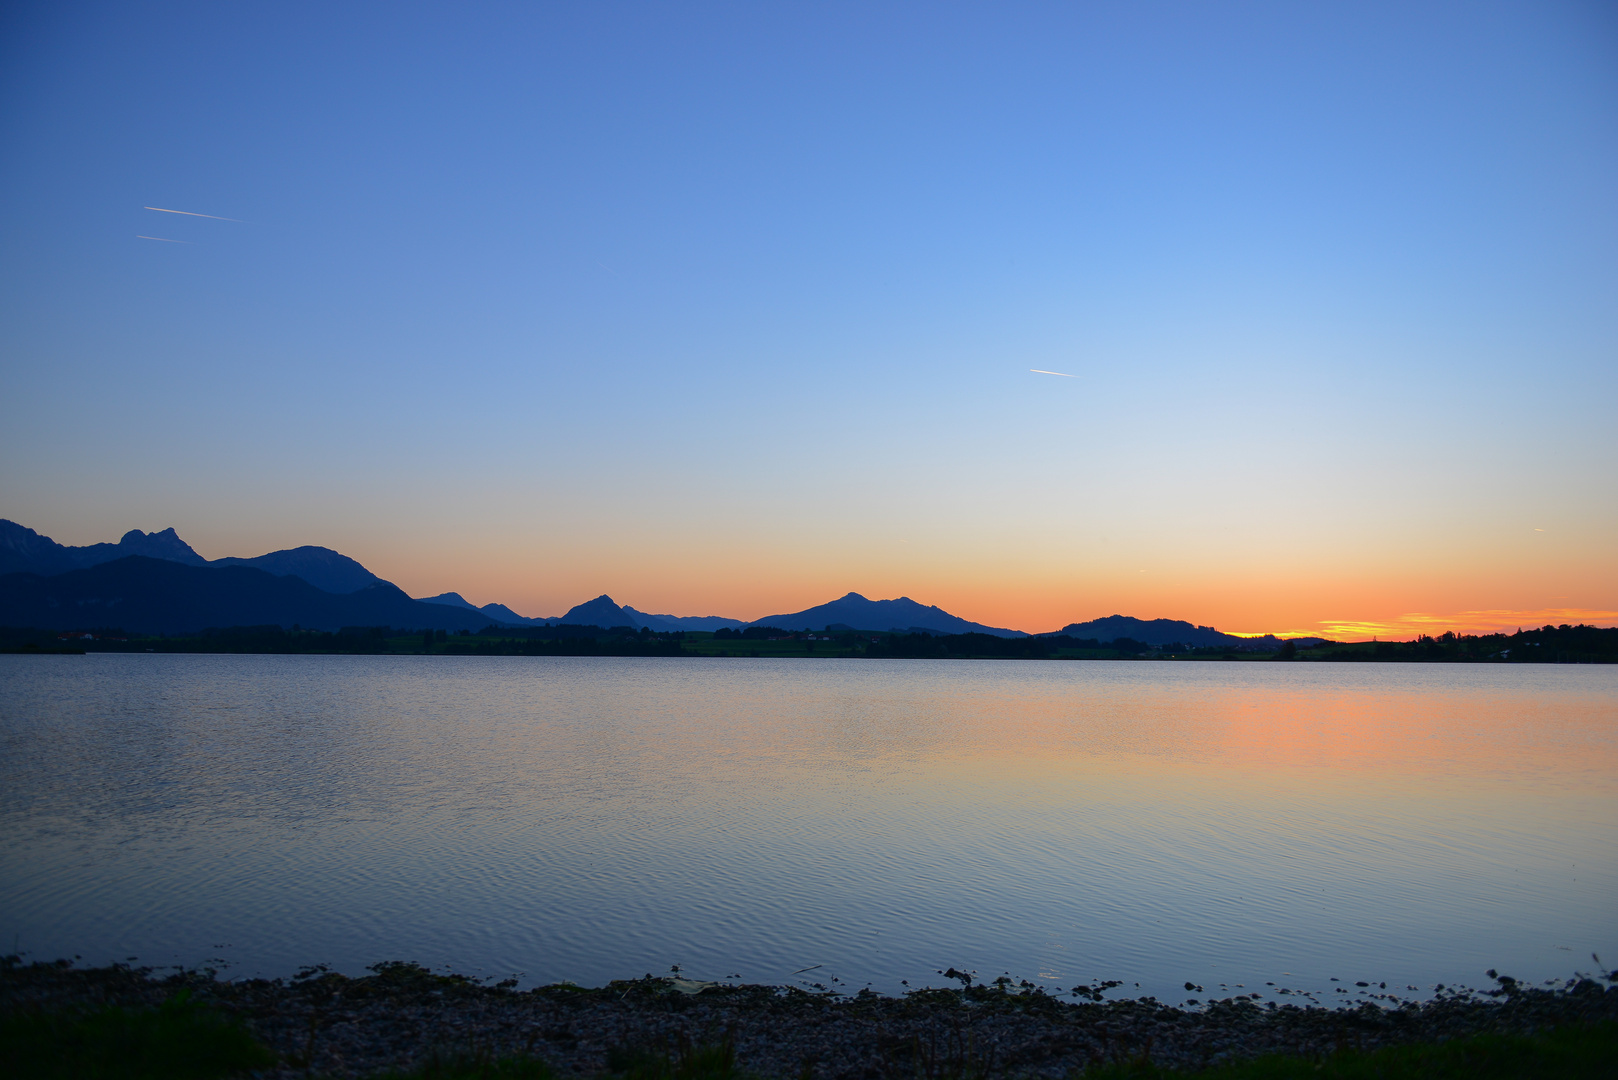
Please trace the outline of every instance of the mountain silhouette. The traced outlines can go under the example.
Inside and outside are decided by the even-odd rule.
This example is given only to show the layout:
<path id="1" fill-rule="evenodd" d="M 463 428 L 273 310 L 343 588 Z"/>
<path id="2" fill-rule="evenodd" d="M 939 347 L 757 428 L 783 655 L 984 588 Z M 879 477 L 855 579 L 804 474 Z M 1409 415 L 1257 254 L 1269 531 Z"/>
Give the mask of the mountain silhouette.
<path id="1" fill-rule="evenodd" d="M 716 616 L 679 616 L 646 613 L 618 604 L 605 594 L 575 607 L 559 618 L 525 618 L 500 603 L 476 607 L 453 591 L 416 602 L 350 557 L 325 547 L 303 546 L 249 558 L 204 559 L 171 528 L 151 533 L 130 529 L 118 542 L 68 547 L 10 520 L 0 519 L 0 624 L 59 629 L 118 625 L 135 632 L 184 633 L 210 626 L 294 624 L 315 628 L 386 624 L 402 629 L 478 629 L 491 623 L 515 626 L 576 625 L 703 631 L 750 626 L 774 626 L 791 630 L 823 628 L 956 634 L 974 632 L 1012 638 L 1028 636 L 1023 631 L 980 625 L 907 598 L 873 601 L 853 591 L 827 604 L 747 622 Z M 1127 638 L 1147 644 L 1251 650 L 1279 648 L 1277 637 L 1242 638 L 1180 620 L 1112 616 L 1068 625 L 1054 633 L 1106 642 Z M 205 574 L 229 571 L 236 575 L 216 581 L 164 571 L 162 565 Z M 1312 644 L 1325 639 L 1297 637 L 1296 644 Z M 104 567 L 118 568 L 87 577 L 79 576 Z"/>
<path id="2" fill-rule="evenodd" d="M 621 626 L 629 626 L 638 629 L 642 624 L 613 601 L 610 596 L 605 594 L 570 609 L 557 621 L 563 624 L 601 627 L 605 629 Z"/>
<path id="3" fill-rule="evenodd" d="M 560 619 L 543 617 L 532 618 L 520 616 L 507 606 L 496 603 L 489 603 L 478 609 L 490 617 L 498 621 L 514 625 L 545 626 L 560 622 Z"/>
<path id="4" fill-rule="evenodd" d="M 1149 645 L 1162 646 L 1176 643 L 1191 647 L 1217 647 L 1247 650 L 1267 650 L 1279 647 L 1281 640 L 1272 635 L 1246 638 L 1220 632 L 1211 627 L 1195 625 L 1185 621 L 1165 619 L 1145 620 L 1118 615 L 1069 624 L 1056 633 L 1080 639 L 1092 638 L 1105 643 L 1125 637 Z M 1296 644 L 1315 644 L 1325 640 L 1318 638 L 1292 638 Z"/>
<path id="5" fill-rule="evenodd" d="M 280 576 L 249 566 L 193 566 L 166 559 L 132 556 L 48 577 L 30 573 L 0 575 L 0 625 L 65 630 L 115 626 L 134 633 L 189 634 L 210 627 L 269 625 L 334 630 L 347 626 L 389 626 L 400 629 L 479 630 L 494 621 L 482 613 L 415 601 L 389 582 L 379 581 L 346 595 L 323 591 L 297 576 Z"/>
<path id="6" fill-rule="evenodd" d="M 474 611 L 480 610 L 456 592 L 447 592 L 433 597 L 419 598 L 420 603 L 442 604 Z"/>
<path id="7" fill-rule="evenodd" d="M 710 631 L 724 627 L 733 628 L 747 625 L 744 621 L 715 616 L 675 616 L 644 613 L 626 605 L 620 606 L 605 594 L 585 603 L 577 605 L 560 617 L 525 618 L 504 605 L 492 604 L 476 607 L 455 592 L 427 598 L 421 602 L 445 604 L 481 612 L 498 622 L 513 625 L 542 626 L 564 624 L 602 627 L 626 626 L 636 629 L 647 628 L 656 631 Z"/>
<path id="8" fill-rule="evenodd" d="M 359 562 L 326 547 L 306 546 L 276 551 L 252 558 L 228 557 L 210 561 L 205 559 L 180 538 L 173 527 L 152 534 L 130 529 L 117 544 L 103 543 L 79 547 L 65 546 L 14 522 L 0 518 L 0 573 L 31 572 L 47 577 L 136 555 L 176 562 L 186 565 L 215 567 L 248 566 L 279 576 L 295 575 L 322 590 L 335 593 L 350 593 L 382 581 Z"/>
<path id="9" fill-rule="evenodd" d="M 666 630 L 711 631 L 723 628 L 739 628 L 747 625 L 745 621 L 716 616 L 677 616 L 665 614 L 652 614 L 641 612 L 625 604 L 621 609 L 637 621 L 637 628 L 645 626 L 655 630 Z"/>
<path id="10" fill-rule="evenodd" d="M 422 598 L 419 602 L 426 603 L 443 604 L 483 613 L 494 621 L 505 624 L 519 626 L 545 626 L 560 621 L 556 619 L 538 618 L 528 618 L 519 615 L 504 605 L 491 603 L 478 608 L 456 592 L 447 592 L 434 597 Z"/>
<path id="11" fill-rule="evenodd" d="M 234 566 L 249 566 L 279 576 L 296 576 L 324 591 L 339 594 L 351 593 L 383 581 L 357 561 L 328 548 L 316 546 L 303 546 L 277 551 L 253 558 L 226 557 L 206 563 L 212 567 Z"/>
<path id="12" fill-rule="evenodd" d="M 0 573 L 32 572 L 44 575 L 63 573 L 134 555 L 163 559 L 190 565 L 205 565 L 207 561 L 180 538 L 172 527 L 150 534 L 137 529 L 128 531 L 117 544 L 105 543 L 76 547 L 63 545 L 13 521 L 0 518 Z"/>
<path id="13" fill-rule="evenodd" d="M 837 600 L 790 614 L 772 615 L 754 621 L 748 625 L 777 627 L 790 630 L 815 629 L 838 626 L 848 629 L 882 631 L 924 631 L 936 634 L 982 633 L 1004 637 L 1027 637 L 1023 631 L 991 627 L 954 616 L 935 606 L 924 606 L 906 597 L 890 600 L 872 601 L 854 591 Z"/>

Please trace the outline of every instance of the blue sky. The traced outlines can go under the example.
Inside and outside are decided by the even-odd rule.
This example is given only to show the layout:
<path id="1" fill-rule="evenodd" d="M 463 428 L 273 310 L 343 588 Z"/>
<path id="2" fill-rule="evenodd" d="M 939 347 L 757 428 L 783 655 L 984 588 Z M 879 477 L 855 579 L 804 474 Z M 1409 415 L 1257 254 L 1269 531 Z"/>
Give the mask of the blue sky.
<path id="1" fill-rule="evenodd" d="M 0 188 L 5 192 L 0 513 L 72 544 L 171 525 L 210 557 L 314 542 L 342 549 L 418 595 L 450 589 L 547 615 L 604 590 L 642 609 L 752 616 L 841 594 L 911 595 L 988 623 L 1040 629 L 1119 610 L 1257 631 L 1481 612 L 1618 611 L 1618 423 L 1618 14 L 1607 4 L 388 5 L 20 4 L 8 8 L 0 51 Z"/>

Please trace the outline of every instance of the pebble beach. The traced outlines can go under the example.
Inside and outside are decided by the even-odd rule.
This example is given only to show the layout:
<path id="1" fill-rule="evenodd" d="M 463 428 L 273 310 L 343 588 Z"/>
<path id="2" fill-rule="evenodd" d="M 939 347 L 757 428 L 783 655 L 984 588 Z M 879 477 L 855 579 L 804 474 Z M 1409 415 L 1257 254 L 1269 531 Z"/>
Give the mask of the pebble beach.
<path id="1" fill-rule="evenodd" d="M 1197 1069 L 1238 1057 L 1272 1053 L 1319 1055 L 1349 1047 L 1368 1050 L 1391 1044 L 1439 1041 L 1482 1032 L 1531 1033 L 1562 1025 L 1618 1020 L 1618 972 L 1531 988 L 1501 975 L 1487 991 L 1453 988 L 1422 1001 L 1367 1000 L 1337 1007 L 1256 1000 L 1247 994 L 1175 1007 L 1151 999 L 1067 1000 L 1015 983 L 918 990 L 901 997 L 832 994 L 769 986 L 705 984 L 676 977 L 647 977 L 591 989 L 565 984 L 520 990 L 400 963 L 379 965 L 363 978 L 314 969 L 293 980 L 225 980 L 209 972 L 162 973 L 123 966 L 80 969 L 65 962 L 24 964 L 11 957 L 0 974 L 0 1012 L 155 1006 L 181 991 L 240 1020 L 279 1060 L 261 1078 L 358 1077 L 460 1057 L 489 1058 L 522 1053 L 543 1059 L 563 1075 L 600 1076 L 627 1052 L 678 1054 L 692 1047 L 729 1043 L 739 1069 L 760 1077 L 835 1079 L 978 1075 L 1066 1078 L 1098 1064 L 1147 1059 L 1161 1066 Z"/>

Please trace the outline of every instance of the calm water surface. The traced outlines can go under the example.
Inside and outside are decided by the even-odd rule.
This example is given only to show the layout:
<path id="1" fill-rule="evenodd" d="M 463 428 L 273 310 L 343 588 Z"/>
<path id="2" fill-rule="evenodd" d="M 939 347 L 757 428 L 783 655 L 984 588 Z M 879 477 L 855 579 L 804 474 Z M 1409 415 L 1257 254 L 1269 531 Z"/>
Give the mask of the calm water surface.
<path id="1" fill-rule="evenodd" d="M 355 973 L 377 960 L 409 959 L 473 974 L 592 984 L 680 967 L 691 976 L 895 991 L 930 982 L 948 965 L 1063 987 L 1105 978 L 1178 1002 L 1185 981 L 1332 990 L 1355 980 L 1483 985 L 1489 966 L 1532 980 L 1592 969 L 1591 951 L 1618 965 L 1618 667 L 662 659 L 99 655 L 0 659 L 0 935 L 30 957 L 228 965 L 229 975 L 284 975 L 315 961 Z"/>

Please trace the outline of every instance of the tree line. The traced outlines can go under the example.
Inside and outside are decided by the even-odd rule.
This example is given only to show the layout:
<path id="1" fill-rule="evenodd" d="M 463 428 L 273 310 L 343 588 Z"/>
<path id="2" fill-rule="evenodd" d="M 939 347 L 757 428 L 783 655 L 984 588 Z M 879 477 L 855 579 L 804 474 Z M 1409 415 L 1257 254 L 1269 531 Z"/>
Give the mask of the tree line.
<path id="1" fill-rule="evenodd" d="M 189 635 L 137 635 L 115 628 L 93 628 L 66 633 L 38 628 L 0 628 L 0 652 L 330 653 L 371 654 L 676 656 L 696 654 L 685 646 L 693 640 L 797 640 L 805 636 L 769 626 L 712 633 L 566 625 L 538 627 L 489 626 L 479 631 L 404 630 L 381 626 L 345 627 L 335 632 L 269 625 L 211 628 Z M 1331 643 L 1306 649 L 1284 641 L 1274 660 L 1350 662 L 1369 661 L 1537 663 L 1618 663 L 1618 628 L 1563 624 L 1505 634 L 1421 636 L 1410 642 Z M 906 634 L 841 632 L 804 641 L 810 653 L 818 640 L 836 642 L 844 655 L 880 659 L 967 659 L 1136 658 L 1144 655 L 1234 659 L 1239 654 L 1222 648 L 1190 648 L 1178 643 L 1159 648 L 1125 637 L 1108 642 L 1067 636 L 1005 638 L 982 633 L 934 634 L 919 631 Z"/>

